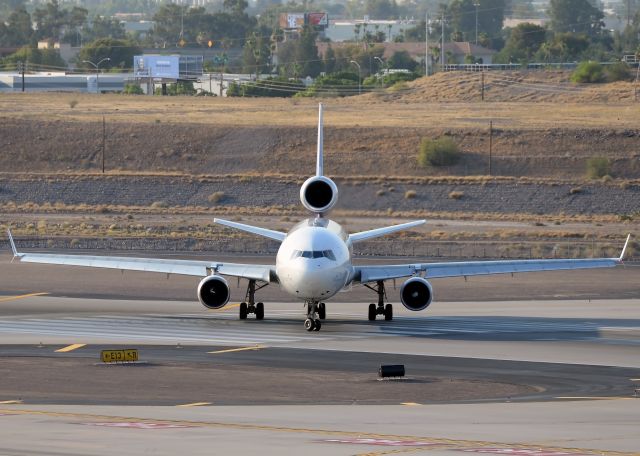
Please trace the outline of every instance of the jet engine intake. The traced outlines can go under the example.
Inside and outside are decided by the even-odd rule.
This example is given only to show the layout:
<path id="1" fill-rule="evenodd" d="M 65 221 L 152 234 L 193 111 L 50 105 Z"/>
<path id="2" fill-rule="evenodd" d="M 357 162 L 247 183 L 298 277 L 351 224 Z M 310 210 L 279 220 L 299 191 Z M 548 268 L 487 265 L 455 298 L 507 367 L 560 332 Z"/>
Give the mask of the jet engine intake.
<path id="1" fill-rule="evenodd" d="M 431 284 L 423 278 L 419 277 L 413 277 L 405 282 L 402 286 L 400 292 L 401 301 L 405 308 L 414 311 L 419 311 L 428 307 L 432 301 L 433 295 L 433 290 Z"/>
<path id="2" fill-rule="evenodd" d="M 202 305 L 210 309 L 218 309 L 223 307 L 228 303 L 230 296 L 230 290 L 226 281 L 223 277 L 216 275 L 212 275 L 202 279 L 198 286 L 197 291 L 198 299 Z"/>
<path id="3" fill-rule="evenodd" d="M 315 176 L 306 180 L 303 184 L 300 190 L 300 199 L 305 208 L 312 212 L 321 214 L 326 212 L 335 206 L 338 196 L 338 189 L 335 183 L 330 179 L 324 176 Z"/>

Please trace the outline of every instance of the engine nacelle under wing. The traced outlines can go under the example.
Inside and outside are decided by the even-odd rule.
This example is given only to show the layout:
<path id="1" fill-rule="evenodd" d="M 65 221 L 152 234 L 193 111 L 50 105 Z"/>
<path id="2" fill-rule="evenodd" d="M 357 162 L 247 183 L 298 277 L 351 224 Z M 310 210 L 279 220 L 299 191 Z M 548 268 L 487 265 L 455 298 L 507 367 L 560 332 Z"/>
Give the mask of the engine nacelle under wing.
<path id="1" fill-rule="evenodd" d="M 228 303 L 230 296 L 230 290 L 226 281 L 223 277 L 216 275 L 212 275 L 202 279 L 198 286 L 197 291 L 198 299 L 202 305 L 210 309 L 218 309 L 223 307 Z"/>
<path id="2" fill-rule="evenodd" d="M 422 277 L 413 277 L 405 282 L 402 286 L 400 292 L 401 301 L 405 308 L 414 311 L 418 311 L 423 310 L 429 306 L 433 298 L 433 289 L 430 283 Z"/>
<path id="3" fill-rule="evenodd" d="M 336 185 L 330 178 L 323 176 L 315 176 L 306 180 L 303 184 L 300 190 L 300 199 L 305 208 L 312 212 L 320 214 L 327 212 L 337 204 L 338 194 L 338 189 Z"/>

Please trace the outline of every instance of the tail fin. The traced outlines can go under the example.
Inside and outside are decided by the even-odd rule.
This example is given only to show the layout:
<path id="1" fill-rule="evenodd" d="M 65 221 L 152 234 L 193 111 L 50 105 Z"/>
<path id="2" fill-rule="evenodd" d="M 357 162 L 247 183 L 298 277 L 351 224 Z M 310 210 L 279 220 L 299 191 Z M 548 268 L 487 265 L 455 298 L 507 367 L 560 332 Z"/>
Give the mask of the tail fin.
<path id="1" fill-rule="evenodd" d="M 318 135 L 317 138 L 317 157 L 316 176 L 323 176 L 323 107 L 321 103 L 319 105 Z"/>

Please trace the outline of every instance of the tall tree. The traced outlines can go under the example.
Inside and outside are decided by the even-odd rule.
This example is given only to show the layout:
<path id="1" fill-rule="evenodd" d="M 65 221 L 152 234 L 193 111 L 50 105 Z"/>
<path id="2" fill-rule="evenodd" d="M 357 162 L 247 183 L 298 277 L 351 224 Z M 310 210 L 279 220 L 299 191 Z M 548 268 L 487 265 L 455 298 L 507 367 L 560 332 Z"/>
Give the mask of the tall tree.
<path id="1" fill-rule="evenodd" d="M 512 29 L 506 42 L 505 47 L 501 50 L 496 59 L 505 63 L 521 61 L 529 61 L 538 51 L 545 41 L 547 30 L 540 26 L 530 23 L 521 23 Z"/>
<path id="2" fill-rule="evenodd" d="M 550 18 L 550 26 L 553 31 L 562 33 L 566 32 L 579 33 L 583 33 L 591 37 L 595 37 L 601 35 L 604 25 L 603 19 L 604 15 L 602 11 L 594 6 L 587 0 L 550 0 L 548 13 Z"/>
<path id="3" fill-rule="evenodd" d="M 21 6 L 10 13 L 6 26 L 3 22 L 0 25 L 0 45 L 5 46 L 20 46 L 28 44 L 33 34 L 33 31 L 31 23 L 31 17 L 24 6 Z"/>
<path id="4" fill-rule="evenodd" d="M 133 57 L 143 52 L 138 46 L 128 40 L 124 40 L 107 38 L 101 38 L 83 47 L 77 57 L 78 64 L 87 69 L 96 69 L 91 65 L 83 62 L 84 60 L 96 63 L 105 58 L 110 58 L 110 61 L 104 63 L 100 68 L 113 68 L 115 67 L 124 69 L 133 67 Z"/>

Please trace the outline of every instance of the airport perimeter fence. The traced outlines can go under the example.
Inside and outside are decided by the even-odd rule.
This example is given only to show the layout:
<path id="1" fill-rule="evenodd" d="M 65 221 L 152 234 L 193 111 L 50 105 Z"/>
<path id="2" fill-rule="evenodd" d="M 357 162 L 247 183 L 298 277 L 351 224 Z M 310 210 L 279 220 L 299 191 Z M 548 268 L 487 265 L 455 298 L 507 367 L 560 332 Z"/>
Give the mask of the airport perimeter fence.
<path id="1" fill-rule="evenodd" d="M 527 241 L 475 241 L 469 240 L 447 241 L 421 241 L 382 239 L 358 243 L 354 249 L 354 255 L 365 257 L 403 257 L 440 260 L 527 259 L 618 257 L 624 241 L 614 242 L 557 240 Z M 58 250 L 136 252 L 160 254 L 165 253 L 173 255 L 177 253 L 204 255 L 208 258 L 227 255 L 275 255 L 279 246 L 278 242 L 268 240 L 161 238 L 84 238 L 21 236 L 16 242 L 19 249 L 39 250 Z M 626 261 L 635 261 L 639 259 L 632 243 L 627 250 Z M 11 252 L 8 240 L 2 239 L 0 243 L 0 251 Z"/>

